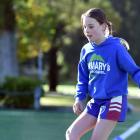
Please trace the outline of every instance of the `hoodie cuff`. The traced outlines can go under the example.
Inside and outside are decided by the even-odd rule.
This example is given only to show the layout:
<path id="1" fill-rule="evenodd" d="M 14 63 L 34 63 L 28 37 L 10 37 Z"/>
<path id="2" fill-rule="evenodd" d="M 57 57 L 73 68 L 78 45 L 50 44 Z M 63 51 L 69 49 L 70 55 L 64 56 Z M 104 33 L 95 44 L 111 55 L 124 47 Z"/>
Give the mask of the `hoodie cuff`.
<path id="1" fill-rule="evenodd" d="M 84 94 L 77 93 L 75 96 L 75 100 L 80 101 L 84 100 L 85 98 L 86 100 L 86 95 Z"/>

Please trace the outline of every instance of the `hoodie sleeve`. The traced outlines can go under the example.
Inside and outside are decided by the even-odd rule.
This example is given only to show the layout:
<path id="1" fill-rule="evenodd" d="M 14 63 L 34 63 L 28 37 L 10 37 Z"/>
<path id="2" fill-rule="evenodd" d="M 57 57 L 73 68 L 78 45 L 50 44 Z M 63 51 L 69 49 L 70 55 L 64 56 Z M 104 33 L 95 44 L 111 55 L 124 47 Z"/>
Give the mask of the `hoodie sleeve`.
<path id="1" fill-rule="evenodd" d="M 117 53 L 118 62 L 121 69 L 129 73 L 134 81 L 136 82 L 136 85 L 137 83 L 140 88 L 140 67 L 137 66 L 133 59 L 128 52 L 124 47 L 120 45 L 118 48 Z"/>
<path id="2" fill-rule="evenodd" d="M 85 50 L 82 50 L 81 53 L 80 57 L 80 61 L 78 65 L 78 74 L 77 79 L 76 92 L 75 99 L 78 100 L 83 100 L 85 99 L 88 92 L 88 86 L 89 76 L 88 67 L 86 62 L 84 58 L 83 60 L 83 53 L 84 55 L 83 51 Z"/>

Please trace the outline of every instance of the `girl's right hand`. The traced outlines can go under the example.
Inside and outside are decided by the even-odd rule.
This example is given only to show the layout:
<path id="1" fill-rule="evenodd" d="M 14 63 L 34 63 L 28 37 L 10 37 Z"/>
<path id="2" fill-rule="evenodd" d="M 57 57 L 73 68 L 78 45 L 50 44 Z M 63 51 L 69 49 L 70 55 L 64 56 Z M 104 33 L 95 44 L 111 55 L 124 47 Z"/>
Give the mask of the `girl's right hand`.
<path id="1" fill-rule="evenodd" d="M 84 108 L 82 101 L 78 100 L 75 100 L 75 101 L 73 105 L 73 110 L 76 115 L 79 115 L 83 112 Z"/>

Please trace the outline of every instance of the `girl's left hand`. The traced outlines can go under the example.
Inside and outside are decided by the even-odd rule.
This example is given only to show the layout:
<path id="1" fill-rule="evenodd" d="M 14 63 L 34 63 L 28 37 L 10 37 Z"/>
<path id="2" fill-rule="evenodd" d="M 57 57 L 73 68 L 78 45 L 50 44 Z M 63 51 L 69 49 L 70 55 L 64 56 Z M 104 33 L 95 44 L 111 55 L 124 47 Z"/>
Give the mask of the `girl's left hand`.
<path id="1" fill-rule="evenodd" d="M 84 108 L 82 101 L 78 101 L 76 100 L 73 106 L 73 110 L 76 115 L 79 115 L 83 112 Z"/>

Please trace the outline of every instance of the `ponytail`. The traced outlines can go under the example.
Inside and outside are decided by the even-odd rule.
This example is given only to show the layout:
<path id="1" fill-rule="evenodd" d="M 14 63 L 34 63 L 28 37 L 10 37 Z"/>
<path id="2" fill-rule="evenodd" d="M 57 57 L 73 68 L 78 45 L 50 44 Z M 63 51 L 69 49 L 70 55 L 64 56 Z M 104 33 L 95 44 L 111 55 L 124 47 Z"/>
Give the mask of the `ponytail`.
<path id="1" fill-rule="evenodd" d="M 108 22 L 106 23 L 108 27 L 109 33 L 109 35 L 112 35 L 112 23 L 110 21 L 106 21 Z"/>

